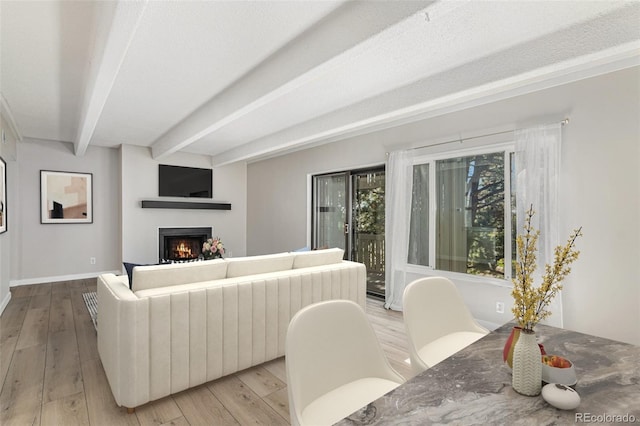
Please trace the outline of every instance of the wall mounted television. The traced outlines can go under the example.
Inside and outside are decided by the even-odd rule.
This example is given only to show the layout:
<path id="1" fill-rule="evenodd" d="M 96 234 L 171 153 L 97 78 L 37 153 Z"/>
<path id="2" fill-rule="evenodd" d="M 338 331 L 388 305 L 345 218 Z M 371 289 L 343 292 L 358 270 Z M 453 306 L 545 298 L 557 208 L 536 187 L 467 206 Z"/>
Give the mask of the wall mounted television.
<path id="1" fill-rule="evenodd" d="M 202 198 L 212 198 L 212 169 L 176 166 L 159 164 L 159 197 L 179 197 Z"/>

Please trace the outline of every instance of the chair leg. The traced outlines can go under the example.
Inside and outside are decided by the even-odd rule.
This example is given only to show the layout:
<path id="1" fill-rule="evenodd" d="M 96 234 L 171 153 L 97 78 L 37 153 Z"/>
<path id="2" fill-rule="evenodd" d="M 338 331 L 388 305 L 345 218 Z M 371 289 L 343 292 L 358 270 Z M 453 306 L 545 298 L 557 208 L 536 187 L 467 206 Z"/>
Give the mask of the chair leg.
<path id="1" fill-rule="evenodd" d="M 135 411 L 135 407 L 127 407 L 127 414 L 133 414 Z"/>

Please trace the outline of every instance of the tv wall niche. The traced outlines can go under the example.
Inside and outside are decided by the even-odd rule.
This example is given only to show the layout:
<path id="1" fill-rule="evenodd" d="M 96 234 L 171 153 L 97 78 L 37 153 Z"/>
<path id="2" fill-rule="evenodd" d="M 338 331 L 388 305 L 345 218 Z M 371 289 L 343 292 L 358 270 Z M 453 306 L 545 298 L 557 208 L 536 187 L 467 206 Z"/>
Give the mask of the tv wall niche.
<path id="1" fill-rule="evenodd" d="M 212 199 L 212 169 L 179 166 L 159 164 L 159 197 L 205 198 Z"/>

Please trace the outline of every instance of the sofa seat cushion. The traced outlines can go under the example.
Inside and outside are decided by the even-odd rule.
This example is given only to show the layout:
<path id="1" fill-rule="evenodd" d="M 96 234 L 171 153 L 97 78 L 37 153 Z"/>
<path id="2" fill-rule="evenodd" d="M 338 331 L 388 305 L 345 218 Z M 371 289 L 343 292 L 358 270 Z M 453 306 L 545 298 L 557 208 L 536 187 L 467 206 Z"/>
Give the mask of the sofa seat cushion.
<path id="1" fill-rule="evenodd" d="M 344 250 L 339 248 L 332 248 L 330 249 L 326 249 L 301 252 L 294 252 L 293 269 L 305 268 L 339 263 L 343 260 L 344 254 Z"/>
<path id="2" fill-rule="evenodd" d="M 305 424 L 314 425 L 333 424 L 363 407 L 401 385 L 393 381 L 381 378 L 372 377 L 357 380 L 341 386 L 323 395 L 311 402 L 308 406 L 304 407 L 301 414 Z"/>
<path id="3" fill-rule="evenodd" d="M 293 265 L 294 255 L 289 253 L 276 254 L 233 258 L 226 259 L 228 266 L 226 276 L 230 278 L 287 270 L 291 270 Z"/>
<path id="4" fill-rule="evenodd" d="M 159 265 L 138 266 L 133 269 L 133 276 L 132 291 L 136 292 L 147 289 L 216 280 L 225 278 L 227 273 L 227 262 L 223 259 L 215 259 L 196 262 Z"/>

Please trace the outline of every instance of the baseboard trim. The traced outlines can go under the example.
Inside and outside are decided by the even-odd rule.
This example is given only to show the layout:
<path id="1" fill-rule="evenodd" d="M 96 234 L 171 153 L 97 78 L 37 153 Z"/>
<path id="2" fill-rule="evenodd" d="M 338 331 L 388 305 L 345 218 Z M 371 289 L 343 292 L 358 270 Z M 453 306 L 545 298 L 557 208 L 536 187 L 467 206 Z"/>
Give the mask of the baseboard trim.
<path id="1" fill-rule="evenodd" d="M 104 273 L 113 273 L 118 275 L 122 274 L 122 271 L 110 270 L 112 271 L 91 272 L 93 273 L 80 274 L 46 277 L 31 278 L 18 280 L 10 280 L 10 287 L 15 287 L 24 285 L 41 284 L 55 282 L 76 280 L 83 279 L 95 278 Z"/>
<path id="2" fill-rule="evenodd" d="M 11 292 L 8 292 L 8 293 L 0 304 L 0 315 L 1 315 L 11 299 Z"/>

